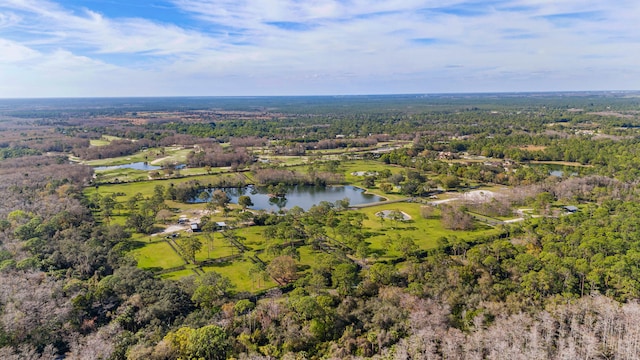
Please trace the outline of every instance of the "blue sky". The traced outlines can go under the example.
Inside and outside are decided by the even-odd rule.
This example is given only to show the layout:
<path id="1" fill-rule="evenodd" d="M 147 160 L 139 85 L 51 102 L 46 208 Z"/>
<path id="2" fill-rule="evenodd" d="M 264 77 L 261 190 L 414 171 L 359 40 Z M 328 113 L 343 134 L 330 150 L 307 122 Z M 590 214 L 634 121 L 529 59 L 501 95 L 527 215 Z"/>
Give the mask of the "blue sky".
<path id="1" fill-rule="evenodd" d="M 640 90 L 640 26 L 640 1 L 634 0 L 465 0 L 155 0 L 0 0 L 0 97 L 186 96 L 299 95 L 591 90 Z"/>

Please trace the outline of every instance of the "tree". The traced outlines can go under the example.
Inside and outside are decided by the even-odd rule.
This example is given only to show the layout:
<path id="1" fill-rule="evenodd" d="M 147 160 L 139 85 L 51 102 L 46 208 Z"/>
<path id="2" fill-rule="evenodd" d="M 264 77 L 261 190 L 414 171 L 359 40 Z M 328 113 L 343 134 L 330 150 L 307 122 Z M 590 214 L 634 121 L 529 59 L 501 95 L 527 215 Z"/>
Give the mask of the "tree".
<path id="1" fill-rule="evenodd" d="M 547 215 L 550 213 L 551 205 L 555 199 L 553 195 L 548 192 L 542 192 L 536 196 L 535 203 L 536 208 L 542 213 L 542 214 Z"/>
<path id="2" fill-rule="evenodd" d="M 378 177 L 381 179 L 385 179 L 389 178 L 392 174 L 390 170 L 385 168 L 385 169 L 378 171 Z"/>
<path id="3" fill-rule="evenodd" d="M 388 180 L 390 182 L 394 185 L 399 186 L 401 182 L 402 182 L 405 180 L 405 176 L 403 174 L 397 173 L 399 174 L 394 174 L 389 177 Z"/>
<path id="4" fill-rule="evenodd" d="M 473 228 L 473 217 L 458 207 L 447 205 L 441 204 L 441 220 L 444 227 L 451 230 L 469 230 Z"/>
<path id="5" fill-rule="evenodd" d="M 248 272 L 252 280 L 252 286 L 257 283 L 257 288 L 261 288 L 262 286 L 261 284 L 269 279 L 266 269 L 265 265 L 261 262 L 255 262 L 250 268 Z"/>
<path id="6" fill-rule="evenodd" d="M 155 222 L 155 215 L 150 209 L 142 208 L 141 209 L 133 211 L 129 216 L 126 221 L 126 225 L 132 228 L 141 233 L 148 234 L 153 230 L 153 226 Z"/>
<path id="7" fill-rule="evenodd" d="M 164 203 L 164 195 L 166 190 L 165 190 L 164 186 L 160 185 L 156 185 L 154 188 L 154 194 L 151 199 L 154 208 L 158 209 L 162 207 Z"/>
<path id="8" fill-rule="evenodd" d="M 336 266 L 332 275 L 332 282 L 335 287 L 340 295 L 344 296 L 352 292 L 354 287 L 358 284 L 358 278 L 357 269 L 356 265 L 349 263 L 343 263 Z"/>
<path id="9" fill-rule="evenodd" d="M 281 198 L 286 196 L 287 189 L 285 184 L 281 182 L 279 183 L 273 186 L 273 184 L 268 186 L 268 190 L 269 194 L 273 195 L 274 197 Z"/>
<path id="10" fill-rule="evenodd" d="M 377 284 L 390 285 L 395 277 L 397 272 L 394 266 L 392 265 L 381 263 L 375 263 L 368 269 L 367 274 L 367 278 L 373 283 Z"/>
<path id="11" fill-rule="evenodd" d="M 110 217 L 117 203 L 116 199 L 115 198 L 115 194 L 110 194 L 112 195 L 102 197 L 100 201 L 100 206 L 103 214 L 106 218 Z"/>
<path id="12" fill-rule="evenodd" d="M 418 249 L 418 247 L 414 240 L 411 237 L 405 236 L 403 237 L 399 237 L 394 244 L 395 250 L 400 251 L 405 258 L 410 258 L 415 256 Z"/>
<path id="13" fill-rule="evenodd" d="M 229 197 L 226 192 L 223 191 L 218 189 L 213 192 L 209 205 L 212 209 L 215 209 L 220 208 L 225 209 L 230 202 L 231 199 Z"/>
<path id="14" fill-rule="evenodd" d="M 375 186 L 375 177 L 373 176 L 367 176 L 363 179 L 362 184 L 363 186 L 367 188 L 371 188 Z"/>
<path id="15" fill-rule="evenodd" d="M 421 216 L 425 219 L 429 219 L 433 217 L 434 217 L 435 209 L 435 207 L 428 205 L 424 206 L 421 206 L 420 208 L 420 212 Z"/>
<path id="16" fill-rule="evenodd" d="M 250 196 L 244 195 L 243 195 L 238 198 L 238 205 L 239 205 L 244 209 L 245 209 L 254 205 Z"/>
<path id="17" fill-rule="evenodd" d="M 138 203 L 139 202 L 143 200 L 144 198 L 142 194 L 138 192 L 133 196 L 127 200 L 127 208 L 131 211 L 133 212 L 135 210 Z"/>
<path id="18" fill-rule="evenodd" d="M 159 210 L 156 216 L 156 219 L 164 223 L 166 223 L 168 219 L 172 217 L 173 215 L 173 214 L 170 210 L 166 209 Z"/>
<path id="19" fill-rule="evenodd" d="M 189 338 L 189 344 L 188 348 L 189 352 L 189 358 L 194 359 L 219 360 L 223 360 L 227 358 L 227 354 L 230 348 L 228 337 L 224 329 L 216 325 L 209 325 L 195 330 Z"/>
<path id="20" fill-rule="evenodd" d="M 285 283 L 295 280 L 297 272 L 297 266 L 295 260 L 290 256 L 286 255 L 282 255 L 275 258 L 271 261 L 267 267 L 267 271 L 270 276 L 276 280 Z"/>
<path id="21" fill-rule="evenodd" d="M 397 210 L 390 210 L 387 215 L 394 223 L 396 228 L 400 222 L 404 221 L 404 215 L 401 211 Z"/>
<path id="22" fill-rule="evenodd" d="M 210 309 L 223 303 L 224 299 L 228 296 L 231 289 L 232 289 L 232 285 L 229 279 L 215 272 L 211 271 L 206 273 L 200 277 L 197 278 L 195 282 L 196 287 L 191 299 L 200 306 L 204 308 Z"/>
<path id="23" fill-rule="evenodd" d="M 460 179 L 456 176 L 450 175 L 446 175 L 448 176 L 444 176 L 441 180 L 442 185 L 447 189 L 452 189 L 458 187 L 460 184 Z"/>
<path id="24" fill-rule="evenodd" d="M 393 190 L 393 185 L 387 182 L 386 182 L 379 184 L 379 188 L 384 192 L 387 193 L 391 193 Z"/>
<path id="25" fill-rule="evenodd" d="M 371 252 L 371 251 L 368 245 L 365 241 L 361 241 L 356 247 L 356 251 L 355 253 L 356 257 L 360 259 L 363 263 L 365 262 L 367 257 Z"/>
<path id="26" fill-rule="evenodd" d="M 194 263 L 196 262 L 195 256 L 197 252 L 201 250 L 203 245 L 197 236 L 190 236 L 186 237 L 181 237 L 180 245 L 187 258 Z"/>
<path id="27" fill-rule="evenodd" d="M 241 315 L 247 314 L 255 308 L 255 303 L 247 299 L 242 299 L 237 302 L 234 306 L 234 313 L 236 316 Z"/>
<path id="28" fill-rule="evenodd" d="M 345 198 L 336 201 L 335 204 L 337 209 L 342 210 L 346 210 L 349 208 L 350 204 L 350 199 L 345 197 Z"/>
<path id="29" fill-rule="evenodd" d="M 384 225 L 384 222 L 386 215 L 384 211 L 381 211 L 376 213 L 376 216 L 379 218 L 381 227 L 385 226 Z"/>
<path id="30" fill-rule="evenodd" d="M 163 342 L 168 344 L 174 352 L 178 355 L 177 357 L 183 359 L 195 359 L 218 360 L 226 359 L 230 346 L 226 332 L 220 327 L 216 325 L 209 325 L 197 329 L 193 329 L 188 327 L 183 327 L 174 332 L 171 332 L 166 335 Z"/>

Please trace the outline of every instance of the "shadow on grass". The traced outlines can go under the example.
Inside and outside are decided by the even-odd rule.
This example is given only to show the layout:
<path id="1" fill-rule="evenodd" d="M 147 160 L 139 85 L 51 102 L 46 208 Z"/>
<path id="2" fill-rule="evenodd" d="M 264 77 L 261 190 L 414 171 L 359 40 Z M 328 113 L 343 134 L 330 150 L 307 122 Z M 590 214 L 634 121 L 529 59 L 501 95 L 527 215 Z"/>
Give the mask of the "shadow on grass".
<path id="1" fill-rule="evenodd" d="M 386 255 L 386 251 L 383 249 L 371 249 L 370 252 L 370 256 L 374 256 L 381 257 L 385 255 Z"/>
<path id="2" fill-rule="evenodd" d="M 303 272 L 307 270 L 311 269 L 311 266 L 306 264 L 298 264 L 297 267 L 297 271 L 299 272 Z"/>
<path id="3" fill-rule="evenodd" d="M 127 240 L 129 241 L 124 241 L 119 243 L 117 246 L 120 247 L 120 250 L 128 252 L 129 251 L 139 249 L 145 247 L 147 244 L 145 242 L 138 240 Z"/>
<path id="4" fill-rule="evenodd" d="M 376 231 L 365 231 L 363 234 L 364 238 L 366 238 L 378 236 L 386 234 L 384 232 Z"/>
<path id="5" fill-rule="evenodd" d="M 155 234 L 163 232 L 165 229 L 165 228 L 158 226 L 153 226 L 150 230 L 149 234 Z"/>

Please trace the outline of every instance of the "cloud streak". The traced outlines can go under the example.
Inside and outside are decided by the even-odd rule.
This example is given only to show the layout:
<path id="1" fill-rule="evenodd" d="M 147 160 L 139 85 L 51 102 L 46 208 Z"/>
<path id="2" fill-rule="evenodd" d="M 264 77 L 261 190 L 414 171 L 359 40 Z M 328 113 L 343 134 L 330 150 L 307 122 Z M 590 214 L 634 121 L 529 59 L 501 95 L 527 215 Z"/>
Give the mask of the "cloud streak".
<path id="1" fill-rule="evenodd" d="M 0 97 L 39 96 L 94 96 L 337 94 L 360 93 L 631 89 L 640 81 L 634 54 L 640 53 L 640 36 L 635 29 L 640 13 L 640 4 L 633 0 L 622 0 L 613 4 L 604 0 L 542 2 L 538 0 L 387 0 L 311 0 L 166 0 L 160 4 L 176 10 L 176 19 L 149 17 L 141 6 L 138 14 L 128 12 L 120 16 L 101 10 L 99 3 L 91 2 L 93 8 L 79 8 L 61 0 L 5 0 L 0 5 L 0 81 L 13 82 L 0 87 Z"/>

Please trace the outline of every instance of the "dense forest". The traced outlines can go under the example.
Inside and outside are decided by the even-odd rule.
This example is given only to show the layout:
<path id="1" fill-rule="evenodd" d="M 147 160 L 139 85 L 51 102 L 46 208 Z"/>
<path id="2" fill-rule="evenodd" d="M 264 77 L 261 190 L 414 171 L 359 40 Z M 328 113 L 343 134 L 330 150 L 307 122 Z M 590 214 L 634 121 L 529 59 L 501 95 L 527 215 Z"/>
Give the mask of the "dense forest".
<path id="1" fill-rule="evenodd" d="M 390 359 L 635 359 L 640 357 L 640 133 L 640 98 L 635 93 L 517 94 L 316 98 L 151 99 L 7 100 L 0 109 L 0 358 L 4 359 L 274 359 L 367 358 Z M 245 211 L 252 205 L 248 194 L 233 207 L 224 191 L 211 192 L 201 229 L 251 255 L 251 281 L 274 284 L 248 291 L 214 270 L 167 280 L 159 272 L 141 267 L 132 253 L 165 219 L 177 216 L 172 206 L 187 206 L 206 189 L 243 186 L 250 183 L 267 188 L 274 201 L 285 196 L 286 186 L 352 184 L 354 175 L 345 170 L 347 162 L 367 161 L 383 169 L 360 176 L 358 185 L 418 206 L 422 219 L 438 220 L 447 235 L 434 237 L 432 246 L 418 246 L 423 239 L 401 232 L 412 226 L 400 212 L 369 218 L 346 200 L 277 212 Z M 100 175 L 84 161 L 136 156 L 145 162 L 158 158 L 159 168 L 129 181 Z M 494 199 L 430 203 L 433 197 L 482 188 L 501 189 Z M 100 188 L 122 184 L 134 187 L 159 178 L 153 190 L 125 199 L 122 194 L 101 195 Z M 197 264 L 196 254 L 203 246 L 190 238 L 174 240 L 187 264 Z M 251 252 L 246 239 L 256 227 L 266 245 L 263 253 Z M 387 230 L 390 256 L 372 245 L 374 237 Z M 172 151 L 183 151 L 183 170 L 166 160 Z M 312 265 L 301 263 L 302 247 L 314 250 Z M 464 237 L 465 231 L 489 229 L 480 236 Z M 517 210 L 529 215 L 507 222 Z M 223 212 L 228 225 L 212 219 Z M 114 220 L 126 213 L 126 222 Z"/>

